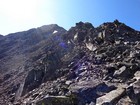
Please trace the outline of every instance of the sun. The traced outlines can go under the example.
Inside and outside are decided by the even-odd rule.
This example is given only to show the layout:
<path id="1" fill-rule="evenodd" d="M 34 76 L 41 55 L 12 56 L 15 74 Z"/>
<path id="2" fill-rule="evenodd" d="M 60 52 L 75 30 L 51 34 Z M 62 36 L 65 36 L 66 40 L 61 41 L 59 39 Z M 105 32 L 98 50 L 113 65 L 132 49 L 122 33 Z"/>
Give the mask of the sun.
<path id="1" fill-rule="evenodd" d="M 14 32 L 26 30 L 31 28 L 35 28 L 46 24 L 51 24 L 56 23 L 55 14 L 56 16 L 56 11 L 54 11 L 56 6 L 54 0 L 0 0 L 0 10 L 1 26 L 1 30 L 4 30 L 5 33 L 8 33 L 7 29 L 8 31 L 9 29 L 9 33 L 13 33 Z"/>
<path id="2" fill-rule="evenodd" d="M 2 16 L 2 13 L 5 17 L 9 17 L 9 21 L 12 21 L 18 23 L 22 23 L 24 24 L 30 22 L 30 23 L 34 23 L 38 21 L 41 22 L 45 20 L 46 17 L 46 20 L 49 19 L 47 20 L 53 23 L 54 19 L 51 17 L 55 17 L 51 15 L 54 15 L 52 11 L 55 6 L 53 1 L 51 0 L 0 0 L 0 13 Z"/>
<path id="3" fill-rule="evenodd" d="M 0 6 L 0 8 L 1 12 L 11 18 L 11 20 L 14 20 L 12 21 L 16 20 L 17 22 L 23 20 L 21 21 L 25 20 L 25 21 L 33 17 L 37 14 L 40 2 L 39 0 L 0 0 L 1 1 Z"/>

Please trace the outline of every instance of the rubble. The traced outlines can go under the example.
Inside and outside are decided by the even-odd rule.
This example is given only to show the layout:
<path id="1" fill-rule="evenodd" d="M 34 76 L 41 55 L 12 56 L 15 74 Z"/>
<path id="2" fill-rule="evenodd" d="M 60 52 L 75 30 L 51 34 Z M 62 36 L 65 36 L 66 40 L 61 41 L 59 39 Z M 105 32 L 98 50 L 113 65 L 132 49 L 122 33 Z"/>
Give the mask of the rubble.
<path id="1" fill-rule="evenodd" d="M 0 47 L 0 69 L 2 70 L 0 76 L 0 104 L 9 105 L 139 105 L 140 103 L 140 36 L 140 32 L 133 29 L 117 20 L 113 22 L 104 23 L 98 27 L 93 27 L 91 23 L 86 23 L 82 22 L 76 23 L 76 26 L 71 28 L 67 31 L 62 28 L 55 25 L 47 26 L 40 28 L 36 29 L 32 29 L 26 32 L 16 33 L 11 35 L 5 36 L 0 37 L 0 46 L 7 46 L 5 49 Z"/>

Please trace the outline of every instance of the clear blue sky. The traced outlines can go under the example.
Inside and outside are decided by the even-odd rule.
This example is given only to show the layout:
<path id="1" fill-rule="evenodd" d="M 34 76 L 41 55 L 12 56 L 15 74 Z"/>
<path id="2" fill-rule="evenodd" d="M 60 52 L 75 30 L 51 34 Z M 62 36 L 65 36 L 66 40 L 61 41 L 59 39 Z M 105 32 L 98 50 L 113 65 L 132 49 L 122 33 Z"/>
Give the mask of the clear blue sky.
<path id="1" fill-rule="evenodd" d="M 70 27 L 75 25 L 75 23 L 81 21 L 86 22 L 90 22 L 96 27 L 103 23 L 104 22 L 110 22 L 115 20 L 116 19 L 128 25 L 137 30 L 140 30 L 140 0 L 0 0 L 0 34 L 4 35 L 15 32 L 22 31 L 48 24 L 55 23 L 65 28 L 65 29 L 69 29 Z"/>

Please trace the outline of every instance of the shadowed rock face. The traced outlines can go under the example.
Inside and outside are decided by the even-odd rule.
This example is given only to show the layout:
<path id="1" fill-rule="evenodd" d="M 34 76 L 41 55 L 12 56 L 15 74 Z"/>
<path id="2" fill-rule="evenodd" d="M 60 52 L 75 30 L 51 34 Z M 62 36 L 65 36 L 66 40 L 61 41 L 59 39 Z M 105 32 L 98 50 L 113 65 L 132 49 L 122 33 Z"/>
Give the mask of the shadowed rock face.
<path id="1" fill-rule="evenodd" d="M 2 36 L 4 35 L 0 35 L 0 38 L 4 37 Z"/>
<path id="2" fill-rule="evenodd" d="M 51 24 L 53 25 L 48 25 L 40 27 L 36 29 L 31 29 L 27 31 L 10 34 L 1 38 L 0 39 L 0 64 L 1 82 L 2 82 L 1 87 L 0 86 L 1 91 L 0 93 L 3 94 L 3 92 L 7 94 L 6 92 L 8 91 L 8 94 L 12 94 L 16 92 L 17 91 L 11 92 L 13 86 L 17 84 L 22 83 L 26 85 L 28 86 L 30 85 L 29 91 L 35 88 L 40 85 L 43 80 L 43 73 L 45 73 L 44 68 L 44 63 L 45 62 L 41 63 L 43 59 L 47 56 L 47 54 L 49 51 L 55 53 L 56 53 L 59 48 L 61 48 L 61 46 L 55 47 L 57 45 L 61 42 L 62 42 L 61 35 L 67 31 L 61 27 L 57 26 L 59 25 Z M 52 57 L 50 60 L 51 61 L 54 59 L 59 59 L 59 58 L 61 51 L 57 54 L 55 58 Z M 55 68 L 57 66 L 55 66 L 51 64 L 50 66 L 51 68 L 51 66 Z M 26 78 L 27 78 L 30 77 L 29 79 L 25 79 Z M 36 80 L 38 82 L 35 82 L 35 78 Z M 23 83 L 25 81 L 24 80 L 28 82 Z M 35 84 L 33 85 L 31 87 L 31 84 Z M 6 90 L 4 90 L 2 89 L 6 88 Z M 26 93 L 24 90 L 24 94 L 26 94 Z M 62 51 L 64 50 L 63 48 Z M 55 34 L 54 32 L 55 30 Z"/>
<path id="3" fill-rule="evenodd" d="M 140 59 L 140 32 L 137 31 L 116 20 L 112 22 L 105 23 L 96 28 L 90 23 L 84 23 L 82 22 L 76 23 L 76 26 L 71 28 L 67 31 L 61 27 L 55 24 L 43 26 L 38 28 L 31 29 L 27 31 L 10 34 L 6 36 L 0 36 L 0 74 L 0 104 L 11 105 L 47 105 L 49 102 L 49 105 L 90 105 L 105 105 L 103 104 L 111 105 L 115 103 L 117 105 L 139 105 L 140 100 L 138 96 L 140 92 L 139 81 Z"/>

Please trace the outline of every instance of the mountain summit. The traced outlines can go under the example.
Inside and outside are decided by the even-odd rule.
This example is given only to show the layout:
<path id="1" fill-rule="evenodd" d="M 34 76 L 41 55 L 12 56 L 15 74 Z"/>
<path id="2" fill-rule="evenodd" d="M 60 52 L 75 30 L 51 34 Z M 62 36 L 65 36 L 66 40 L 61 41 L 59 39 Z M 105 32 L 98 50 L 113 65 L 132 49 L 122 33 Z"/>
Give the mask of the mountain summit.
<path id="1" fill-rule="evenodd" d="M 87 22 L 86 23 L 82 22 L 76 23 L 76 26 L 72 27 L 67 31 L 63 28 L 55 24 L 47 25 L 37 28 L 31 29 L 27 31 L 15 33 L 10 34 L 6 36 L 0 36 L 0 101 L 0 105 L 139 105 L 140 103 L 140 36 L 140 32 L 135 30 L 121 22 L 115 20 L 114 22 L 110 22 L 104 23 L 98 27 L 95 28 L 91 23 Z"/>

